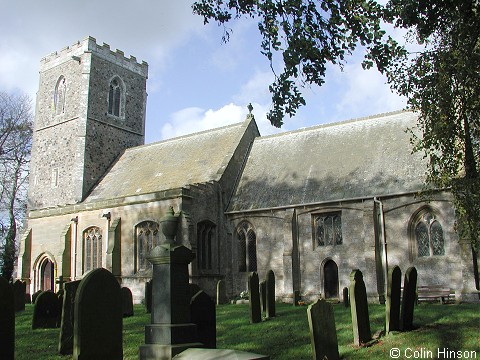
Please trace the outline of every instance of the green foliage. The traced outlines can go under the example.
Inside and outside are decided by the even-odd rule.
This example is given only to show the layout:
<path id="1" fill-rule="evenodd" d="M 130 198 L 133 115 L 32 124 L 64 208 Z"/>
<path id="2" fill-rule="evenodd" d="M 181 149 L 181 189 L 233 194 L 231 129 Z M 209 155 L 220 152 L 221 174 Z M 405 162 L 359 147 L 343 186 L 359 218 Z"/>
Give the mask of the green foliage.
<path id="1" fill-rule="evenodd" d="M 275 75 L 275 82 L 268 87 L 272 95 L 272 108 L 267 116 L 273 126 L 282 127 L 284 115 L 293 116 L 301 105 L 305 105 L 305 100 L 302 95 L 301 88 L 310 85 L 321 85 L 325 82 L 326 67 L 328 63 L 343 67 L 346 58 L 360 45 L 366 48 L 368 67 L 374 64 L 385 53 L 378 50 L 385 44 L 396 44 L 391 38 L 385 38 L 385 33 L 381 28 L 382 8 L 375 0 L 326 0 L 322 1 L 308 0 L 247 0 L 239 1 L 201 0 L 195 2 L 193 6 L 194 13 L 201 15 L 206 23 L 213 21 L 224 27 L 223 41 L 228 41 L 232 31 L 226 26 L 229 21 L 244 17 L 250 17 L 258 20 L 258 28 L 262 37 L 261 52 L 268 60 Z M 274 54 L 280 54 L 281 71 L 277 74 Z M 384 58 L 376 65 L 383 67 Z"/>

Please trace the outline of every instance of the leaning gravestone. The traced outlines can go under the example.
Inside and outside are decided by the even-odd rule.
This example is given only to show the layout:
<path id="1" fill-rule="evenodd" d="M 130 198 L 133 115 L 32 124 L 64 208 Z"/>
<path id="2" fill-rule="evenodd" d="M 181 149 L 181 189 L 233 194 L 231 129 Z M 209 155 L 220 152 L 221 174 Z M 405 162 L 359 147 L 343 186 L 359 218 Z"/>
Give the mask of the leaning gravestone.
<path id="1" fill-rule="evenodd" d="M 121 289 L 122 305 L 122 311 L 123 317 L 129 317 L 134 315 L 133 302 L 133 297 L 132 293 L 130 289 L 126 287 L 122 287 Z"/>
<path id="2" fill-rule="evenodd" d="M 413 329 L 413 317 L 415 301 L 416 297 L 417 277 L 417 272 L 415 267 L 409 267 L 405 273 L 404 282 L 403 299 L 401 309 L 401 322 L 400 326 L 402 331 L 409 331 Z"/>
<path id="3" fill-rule="evenodd" d="M 16 280 L 13 284 L 14 297 L 15 305 L 15 310 L 16 312 L 25 310 L 26 294 L 26 283 L 21 281 L 22 280 Z"/>
<path id="4" fill-rule="evenodd" d="M 396 331 L 400 330 L 400 316 L 401 294 L 401 269 L 397 266 L 392 267 L 394 268 L 389 269 L 388 276 L 388 283 L 386 303 L 386 332 L 387 334 L 392 331 Z"/>
<path id="5" fill-rule="evenodd" d="M 313 352 L 313 359 L 318 360 L 328 359 L 329 360 L 335 360 L 339 359 L 338 343 L 333 309 L 332 305 L 323 299 L 319 299 L 307 308 L 307 313 L 310 330 L 311 341 Z"/>
<path id="6" fill-rule="evenodd" d="M 75 296 L 80 280 L 76 281 L 68 282 L 63 284 L 64 295 L 63 296 L 62 311 L 60 332 L 59 341 L 59 346 L 58 350 L 60 354 L 65 355 L 69 354 L 73 354 L 73 334 L 74 314 Z"/>
<path id="7" fill-rule="evenodd" d="M 15 353 L 15 304 L 13 288 L 4 277 L 0 276 L 0 359 L 13 360 Z"/>
<path id="8" fill-rule="evenodd" d="M 275 301 L 275 276 L 273 271 L 269 270 L 267 274 L 266 281 L 266 314 L 267 318 L 271 318 L 276 316 Z"/>
<path id="9" fill-rule="evenodd" d="M 217 283 L 217 287 L 216 289 L 217 293 L 216 295 L 217 305 L 221 305 L 226 304 L 228 303 L 228 299 L 226 289 L 225 281 L 223 280 L 219 280 Z"/>
<path id="10" fill-rule="evenodd" d="M 250 317 L 250 323 L 258 323 L 262 321 L 261 314 L 260 298 L 259 291 L 259 280 L 258 275 L 255 271 L 249 275 L 248 280 L 249 303 Z"/>
<path id="11" fill-rule="evenodd" d="M 78 360 L 84 360 L 105 359 L 114 360 L 123 358 L 122 319 L 122 306 L 120 286 L 115 277 L 108 270 L 101 268 L 97 268 L 88 273 L 81 281 L 78 287 L 75 298 L 74 317 L 74 340 L 73 359 Z"/>
<path id="12" fill-rule="evenodd" d="M 45 328 L 58 328 L 60 324 L 61 314 L 61 309 L 60 302 L 56 294 L 51 291 L 43 291 L 36 299 L 33 311 L 32 329 Z"/>
<path id="13" fill-rule="evenodd" d="M 350 295 L 351 309 L 352 321 L 354 337 L 354 344 L 358 346 L 365 344 L 371 340 L 371 333 L 369 319 L 368 307 L 365 284 L 364 284 L 362 272 L 355 268 L 350 275 L 350 287 L 349 291 Z"/>
<path id="14" fill-rule="evenodd" d="M 204 348 L 216 349 L 216 309 L 214 301 L 203 291 L 201 290 L 192 297 L 190 304 L 190 308 L 191 322 L 197 326 L 197 338 L 198 342 L 202 343 Z"/>
<path id="15" fill-rule="evenodd" d="M 145 282 L 145 295 L 144 299 L 146 311 L 147 313 L 151 313 L 152 305 L 152 280 L 148 280 L 150 281 Z"/>

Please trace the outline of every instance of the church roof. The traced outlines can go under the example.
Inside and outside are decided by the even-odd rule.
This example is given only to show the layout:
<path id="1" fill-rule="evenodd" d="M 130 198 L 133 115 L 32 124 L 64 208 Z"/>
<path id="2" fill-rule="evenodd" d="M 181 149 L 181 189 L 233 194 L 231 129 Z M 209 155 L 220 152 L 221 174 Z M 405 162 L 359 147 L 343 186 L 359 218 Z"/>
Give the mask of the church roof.
<path id="1" fill-rule="evenodd" d="M 219 128 L 128 149 L 121 155 L 87 198 L 85 202 L 90 202 L 129 196 L 133 196 L 180 188 L 190 184 L 205 183 L 211 181 L 219 181 L 224 171 L 231 159 L 240 140 L 251 120 L 247 119 L 245 122 Z"/>
<path id="2" fill-rule="evenodd" d="M 227 211 L 243 211 L 312 203 L 341 201 L 341 200 L 415 192 L 422 189 L 426 167 L 421 154 L 411 154 L 410 135 L 406 130 L 415 126 L 417 116 L 410 112 L 397 112 L 372 117 L 325 125 L 255 139 L 238 186 Z"/>

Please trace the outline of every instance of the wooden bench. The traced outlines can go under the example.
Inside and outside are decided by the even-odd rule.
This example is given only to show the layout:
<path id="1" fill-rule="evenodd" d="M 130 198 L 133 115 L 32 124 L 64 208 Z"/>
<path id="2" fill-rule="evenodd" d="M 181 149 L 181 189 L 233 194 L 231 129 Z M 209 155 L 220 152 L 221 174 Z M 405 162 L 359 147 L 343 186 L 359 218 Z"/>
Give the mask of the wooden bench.
<path id="1" fill-rule="evenodd" d="M 447 287 L 443 286 L 417 286 L 417 301 L 428 301 L 432 300 L 439 299 L 441 304 L 443 304 L 450 301 L 451 289 Z"/>

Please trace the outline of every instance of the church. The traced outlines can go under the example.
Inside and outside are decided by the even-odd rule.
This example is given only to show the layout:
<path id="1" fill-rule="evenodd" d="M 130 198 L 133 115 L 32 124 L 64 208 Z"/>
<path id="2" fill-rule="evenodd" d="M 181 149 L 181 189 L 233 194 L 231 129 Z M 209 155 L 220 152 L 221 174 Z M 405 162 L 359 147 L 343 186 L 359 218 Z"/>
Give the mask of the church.
<path id="1" fill-rule="evenodd" d="M 151 279 L 153 269 L 145 257 L 151 249 L 164 241 L 158 223 L 171 207 L 181 219 L 175 242 L 192 249 L 196 256 L 189 269 L 191 280 L 213 297 L 218 280 L 225 280 L 228 296 L 232 298 L 246 290 L 248 273 L 257 271 L 261 280 L 270 269 L 275 272 L 277 301 L 293 302 L 295 292 L 308 302 L 318 298 L 339 299 L 343 288 L 349 286 L 351 269 L 360 269 L 363 273 L 369 300 L 376 303 L 384 298 L 388 269 L 397 264 L 404 273 L 410 265 L 417 268 L 419 286 L 441 285 L 451 288 L 457 300 L 474 299 L 475 288 L 470 245 L 460 241 L 454 227 L 455 214 L 450 193 L 438 190 L 427 199 L 419 195 L 424 188 L 426 163 L 421 154 L 412 153 L 407 129 L 415 127 L 416 115 L 410 112 L 396 112 L 261 137 L 251 112 L 241 123 L 144 145 L 148 64 L 88 37 L 41 59 L 31 160 L 27 227 L 20 243 L 17 276 L 26 282 L 30 293 L 40 290 L 58 290 L 61 282 L 81 279 L 91 269 L 102 267 L 112 272 L 121 285 L 131 288 L 136 303 L 143 302 L 145 282 Z"/>

